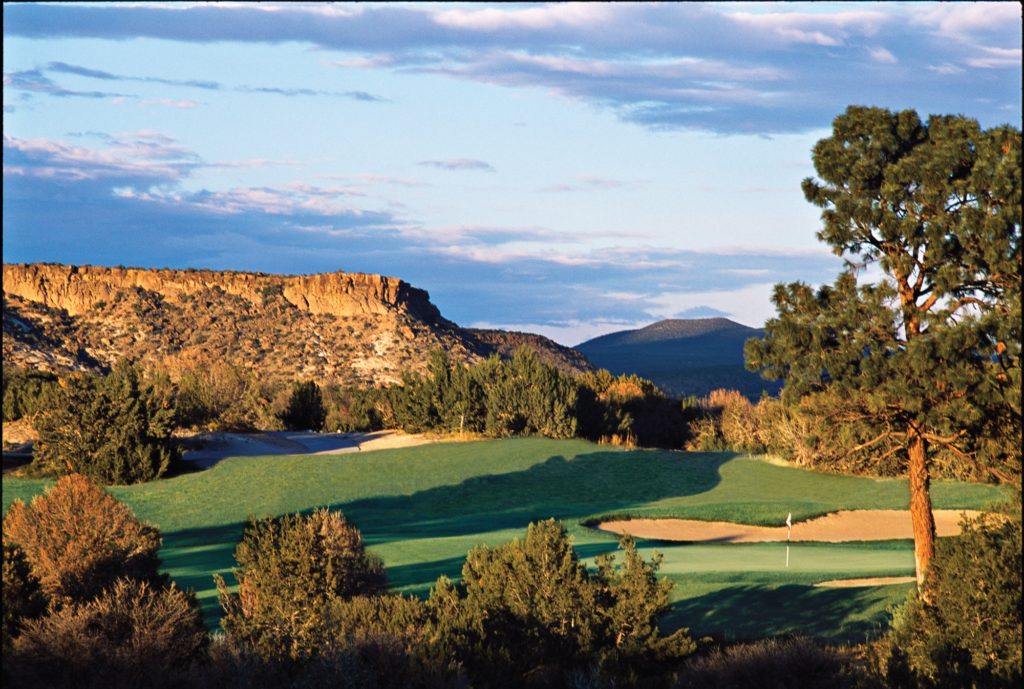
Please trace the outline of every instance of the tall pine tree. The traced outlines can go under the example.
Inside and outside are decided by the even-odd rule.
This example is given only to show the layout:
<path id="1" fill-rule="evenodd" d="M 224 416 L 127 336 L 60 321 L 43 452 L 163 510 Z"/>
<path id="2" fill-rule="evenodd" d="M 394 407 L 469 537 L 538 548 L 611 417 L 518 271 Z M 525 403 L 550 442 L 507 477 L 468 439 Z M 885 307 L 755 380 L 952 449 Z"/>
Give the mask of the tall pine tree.
<path id="1" fill-rule="evenodd" d="M 819 178 L 803 181 L 806 200 L 823 209 L 819 238 L 847 261 L 835 284 L 815 290 L 801 283 L 776 286 L 773 299 L 779 315 L 766 323 L 766 338 L 747 342 L 747 367 L 785 381 L 784 398 L 816 410 L 822 423 L 850 442 L 842 461 L 854 464 L 885 461 L 905 469 L 909 477 L 917 575 L 919 586 L 934 554 L 935 530 L 928 487 L 935 471 L 1020 482 L 1021 382 L 1020 348 L 1021 131 L 1006 125 L 983 131 L 975 120 L 959 116 L 932 116 L 924 124 L 915 112 L 851 106 L 833 122 L 833 135 L 816 143 L 812 158 Z"/>

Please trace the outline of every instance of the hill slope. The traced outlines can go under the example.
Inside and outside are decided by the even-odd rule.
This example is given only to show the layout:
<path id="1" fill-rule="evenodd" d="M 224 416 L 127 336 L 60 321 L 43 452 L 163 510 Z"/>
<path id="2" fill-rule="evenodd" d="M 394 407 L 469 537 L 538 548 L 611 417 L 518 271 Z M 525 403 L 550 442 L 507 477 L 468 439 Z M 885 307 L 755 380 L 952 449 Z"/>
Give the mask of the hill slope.
<path id="1" fill-rule="evenodd" d="M 764 390 L 774 394 L 779 389 L 778 385 L 744 369 L 743 347 L 746 339 L 763 336 L 763 331 L 745 326 L 723 318 L 671 319 L 657 322 L 640 329 L 615 332 L 592 339 L 576 346 L 595 366 L 609 369 L 613 373 L 635 373 L 651 380 L 672 395 L 704 395 L 714 388 L 733 388 L 756 400 Z"/>
<path id="2" fill-rule="evenodd" d="M 494 332 L 490 334 L 469 332 L 444 318 L 425 292 L 393 277 L 343 272 L 295 276 L 225 271 L 116 268 L 46 264 L 4 264 L 3 269 L 3 363 L 49 370 L 102 370 L 122 356 L 175 369 L 223 360 L 257 371 L 262 378 L 277 380 L 311 379 L 356 384 L 384 384 L 397 381 L 402 370 L 423 370 L 431 352 L 442 346 L 454 360 L 471 362 L 494 353 L 504 354 L 509 344 L 524 344 L 538 350 L 543 358 L 566 368 L 587 368 L 584 357 L 541 336 Z"/>

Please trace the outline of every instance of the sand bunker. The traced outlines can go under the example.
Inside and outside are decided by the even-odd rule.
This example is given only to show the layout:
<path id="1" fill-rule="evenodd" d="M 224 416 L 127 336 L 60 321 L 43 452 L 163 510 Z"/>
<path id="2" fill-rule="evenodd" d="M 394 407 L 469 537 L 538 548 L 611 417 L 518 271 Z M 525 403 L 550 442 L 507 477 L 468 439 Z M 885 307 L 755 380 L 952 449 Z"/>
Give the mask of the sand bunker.
<path id="1" fill-rule="evenodd" d="M 737 543 L 787 541 L 787 526 L 769 527 L 739 524 L 730 522 L 675 519 L 636 519 L 602 522 L 599 529 L 619 534 L 629 534 L 639 538 L 670 541 Z M 909 539 L 913 538 L 910 514 L 908 510 L 852 510 L 833 513 L 810 520 L 792 523 L 792 541 L 815 541 L 834 542 Z M 937 536 L 952 536 L 960 534 L 959 524 L 963 514 L 974 517 L 981 513 L 971 510 L 934 510 Z"/>
<path id="2" fill-rule="evenodd" d="M 902 584 L 910 583 L 916 581 L 914 576 L 894 577 L 879 577 L 839 579 L 820 582 L 814 585 L 818 587 L 850 588 Z"/>
<path id="3" fill-rule="evenodd" d="M 340 454 L 364 451 L 414 446 L 437 441 L 422 434 L 407 434 L 400 431 L 381 431 L 369 433 L 280 432 L 231 433 L 225 432 L 202 433 L 186 440 L 186 449 L 183 458 L 198 467 L 205 468 L 212 466 L 226 457 L 305 454 Z"/>

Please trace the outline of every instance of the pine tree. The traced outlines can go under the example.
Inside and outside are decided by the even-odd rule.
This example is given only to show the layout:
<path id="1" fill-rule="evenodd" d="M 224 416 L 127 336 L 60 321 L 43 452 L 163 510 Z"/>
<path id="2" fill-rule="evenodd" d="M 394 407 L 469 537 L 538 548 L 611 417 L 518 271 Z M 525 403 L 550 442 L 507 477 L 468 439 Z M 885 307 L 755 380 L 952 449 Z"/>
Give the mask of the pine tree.
<path id="1" fill-rule="evenodd" d="M 298 515 L 250 521 L 234 554 L 239 565 L 233 572 L 240 585 L 237 594 L 228 593 L 223 577 L 215 577 L 225 615 L 221 621 L 230 642 L 266 658 L 304 659 L 317 654 L 328 641 L 326 636 L 332 604 L 355 596 L 381 594 L 386 588 L 386 576 L 380 559 L 365 551 L 360 532 L 341 513 L 320 509 L 307 516 Z"/>
<path id="2" fill-rule="evenodd" d="M 326 410 L 320 388 L 314 381 L 306 381 L 293 386 L 287 409 L 282 419 L 289 430 L 309 430 L 318 431 L 323 428 L 326 417 Z"/>
<path id="3" fill-rule="evenodd" d="M 129 484 L 152 480 L 164 474 L 177 451 L 170 437 L 174 428 L 174 411 L 169 402 L 158 400 L 149 389 L 144 387 L 137 369 L 123 360 L 104 378 L 75 374 L 62 381 L 62 390 L 50 407 L 35 420 L 39 441 L 35 462 L 46 472 L 55 474 L 80 473 L 104 484 Z"/>
<path id="4" fill-rule="evenodd" d="M 852 106 L 833 122 L 833 135 L 816 143 L 812 158 L 820 180 L 807 179 L 802 186 L 807 200 L 823 209 L 823 228 L 817 235 L 848 263 L 833 285 L 815 290 L 801 283 L 776 286 L 773 299 L 779 315 L 766 324 L 766 339 L 747 342 L 748 367 L 785 380 L 784 400 L 817 406 L 821 423 L 843 430 L 852 443 L 840 462 L 895 461 L 908 471 L 919 587 L 934 553 L 935 533 L 929 490 L 931 475 L 942 468 L 961 475 L 988 476 L 1020 483 L 1020 332 L 1021 132 L 1006 125 L 983 131 L 975 120 L 957 116 L 933 116 L 924 124 L 914 112 Z M 882 270 L 885 280 L 858 283 L 858 274 L 869 266 Z"/>

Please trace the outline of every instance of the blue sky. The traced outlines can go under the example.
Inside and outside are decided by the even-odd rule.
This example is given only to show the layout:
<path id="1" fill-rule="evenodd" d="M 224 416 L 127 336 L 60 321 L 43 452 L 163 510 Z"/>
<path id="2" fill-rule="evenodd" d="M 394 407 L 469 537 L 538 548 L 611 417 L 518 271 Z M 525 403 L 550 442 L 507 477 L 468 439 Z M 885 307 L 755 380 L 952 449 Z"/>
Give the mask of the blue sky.
<path id="1" fill-rule="evenodd" d="M 756 327 L 774 313 L 768 297 L 776 281 L 828 282 L 841 265 L 815 238 L 819 211 L 803 200 L 799 181 L 813 174 L 809 150 L 849 104 L 969 115 L 986 127 L 1021 121 L 1021 11 L 1018 3 L 429 4 L 4 4 L 4 262 L 39 261 L 304 273 L 340 270 L 396 275 L 428 291 L 446 316 L 461 324 L 541 332 L 567 344 L 662 318 L 723 315 Z"/>

